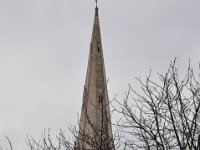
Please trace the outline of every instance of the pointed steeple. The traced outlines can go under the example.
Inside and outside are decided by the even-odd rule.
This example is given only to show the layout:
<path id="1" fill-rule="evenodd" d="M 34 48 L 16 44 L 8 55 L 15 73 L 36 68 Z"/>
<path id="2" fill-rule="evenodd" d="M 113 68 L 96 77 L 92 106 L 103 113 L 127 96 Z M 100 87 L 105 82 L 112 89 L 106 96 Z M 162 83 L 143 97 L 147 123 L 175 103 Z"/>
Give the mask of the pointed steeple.
<path id="1" fill-rule="evenodd" d="M 112 136 L 111 120 L 108 95 L 106 77 L 104 61 L 102 45 L 101 38 L 100 26 L 99 21 L 98 7 L 96 5 L 95 11 L 94 22 L 91 41 L 90 46 L 90 51 L 88 64 L 86 77 L 83 96 L 82 108 L 80 122 L 79 133 L 78 138 L 76 144 L 76 150 L 94 149 L 92 150 L 99 149 L 105 149 L 114 150 L 113 135 Z"/>

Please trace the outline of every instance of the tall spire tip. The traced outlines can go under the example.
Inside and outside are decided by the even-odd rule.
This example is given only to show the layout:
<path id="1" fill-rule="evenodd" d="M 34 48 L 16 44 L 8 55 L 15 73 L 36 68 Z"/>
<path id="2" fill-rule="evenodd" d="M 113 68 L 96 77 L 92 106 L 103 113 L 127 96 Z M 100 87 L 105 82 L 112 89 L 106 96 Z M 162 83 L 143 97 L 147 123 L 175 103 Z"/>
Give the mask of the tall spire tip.
<path id="1" fill-rule="evenodd" d="M 96 4 L 96 8 L 98 8 L 98 0 L 95 0 Z"/>
<path id="2" fill-rule="evenodd" d="M 98 17 L 98 0 L 95 0 L 96 4 L 95 12 L 95 16 Z"/>

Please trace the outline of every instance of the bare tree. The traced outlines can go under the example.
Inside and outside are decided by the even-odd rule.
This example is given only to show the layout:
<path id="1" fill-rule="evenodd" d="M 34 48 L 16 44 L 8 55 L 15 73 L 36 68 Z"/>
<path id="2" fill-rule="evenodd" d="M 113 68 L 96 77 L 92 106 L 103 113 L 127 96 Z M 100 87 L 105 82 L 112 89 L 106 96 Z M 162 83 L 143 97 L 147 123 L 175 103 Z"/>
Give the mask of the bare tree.
<path id="1" fill-rule="evenodd" d="M 4 148 L 0 146 L 0 150 L 13 150 L 13 147 L 11 141 L 9 137 L 5 135 L 6 136 L 4 136 L 8 143 L 8 148 Z"/>
<path id="2" fill-rule="evenodd" d="M 171 63 L 169 69 L 164 75 L 158 74 L 159 80 L 155 83 L 151 78 L 151 72 L 144 82 L 139 78 L 136 78 L 139 82 L 141 86 L 141 91 L 139 92 L 135 90 L 130 86 L 126 97 L 123 103 L 117 102 L 121 108 L 115 106 L 115 110 L 123 116 L 117 124 L 118 129 L 123 132 L 126 136 L 125 140 L 127 145 L 130 149 L 161 150 L 200 150 L 200 81 L 194 76 L 193 69 L 189 66 L 186 74 L 183 79 L 181 79 L 178 70 L 176 66 L 176 60 Z M 135 95 L 131 98 L 131 94 Z"/>
<path id="3" fill-rule="evenodd" d="M 60 131 L 59 135 L 53 140 L 49 131 L 43 134 L 42 139 L 38 141 L 28 135 L 26 141 L 30 150 L 86 150 L 88 145 L 94 150 L 116 150 L 114 149 L 151 150 L 200 150 L 200 73 L 196 77 L 193 70 L 189 64 L 187 71 L 184 77 L 182 79 L 176 66 L 176 59 L 170 65 L 168 70 L 164 75 L 158 74 L 159 80 L 152 80 L 151 72 L 144 82 L 139 78 L 135 79 L 141 84 L 141 89 L 136 91 L 130 85 L 126 97 L 122 103 L 119 101 L 115 100 L 118 104 L 114 109 L 117 115 L 122 116 L 116 124 L 117 131 L 111 138 L 108 134 L 107 125 L 111 123 L 106 107 L 108 104 L 103 103 L 103 95 L 100 95 L 100 105 L 94 105 L 95 109 L 98 109 L 99 114 L 98 115 L 100 120 L 97 125 L 89 115 L 86 109 L 81 109 L 84 113 L 85 119 L 89 125 L 91 134 L 81 129 L 83 128 L 70 127 L 69 129 L 72 134 L 72 138 L 68 139 L 64 132 Z M 13 150 L 10 140 L 7 138 L 10 148 L 9 150 Z M 121 138 L 123 133 L 123 141 Z M 200 63 L 199 65 L 199 71 L 200 69 Z M 80 123 L 78 120 L 78 126 Z"/>
<path id="4" fill-rule="evenodd" d="M 100 99 L 100 104 L 97 108 L 97 106 L 93 105 L 93 107 L 98 110 L 100 116 L 99 119 L 101 119 L 100 124 L 97 125 L 97 124 L 92 121 L 93 119 L 89 117 L 87 110 L 83 108 L 82 110 L 85 117 L 85 122 L 86 120 L 90 127 L 90 132 L 86 132 L 79 127 L 78 130 L 76 126 L 71 126 L 68 128 L 72 136 L 69 140 L 66 135 L 65 135 L 63 131 L 60 131 L 59 135 L 55 138 L 57 139 L 52 140 L 50 131 L 49 129 L 47 134 L 44 132 L 41 140 L 37 141 L 35 138 L 27 136 L 26 141 L 27 144 L 30 150 L 86 150 L 88 146 L 93 148 L 91 149 L 94 150 L 115 150 L 115 149 L 120 147 L 121 145 L 120 140 L 121 136 L 117 130 L 111 138 L 108 134 L 108 124 L 111 124 L 110 118 L 108 118 L 107 110 L 105 109 L 107 104 L 103 103 L 103 99 Z M 78 121 L 78 126 L 80 125 L 80 121 Z"/>
<path id="5" fill-rule="evenodd" d="M 47 133 L 47 136 L 45 130 L 44 133 L 42 135 L 42 139 L 38 141 L 35 138 L 27 136 L 26 141 L 27 144 L 30 150 L 74 150 L 73 145 L 72 139 L 67 139 L 67 137 L 63 131 L 61 129 L 60 132 L 56 138 L 52 139 L 50 129 L 49 129 Z"/>

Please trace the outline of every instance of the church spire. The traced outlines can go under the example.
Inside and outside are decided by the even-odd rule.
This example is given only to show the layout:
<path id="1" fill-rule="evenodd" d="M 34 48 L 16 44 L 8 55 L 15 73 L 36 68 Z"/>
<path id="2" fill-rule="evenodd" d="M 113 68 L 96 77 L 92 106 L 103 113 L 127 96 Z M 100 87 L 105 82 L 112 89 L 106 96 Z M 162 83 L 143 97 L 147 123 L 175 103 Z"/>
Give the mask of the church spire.
<path id="1" fill-rule="evenodd" d="M 109 102 L 107 86 L 105 69 L 103 53 L 101 38 L 100 29 L 98 9 L 97 4 L 97 0 L 96 1 L 95 16 L 90 47 L 90 51 L 87 70 L 86 78 L 85 82 L 83 95 L 82 108 L 80 120 L 79 133 L 77 141 L 75 146 L 75 150 L 81 150 L 90 149 L 97 150 L 95 149 L 115 150 L 114 145 L 112 132 L 111 121 Z"/>

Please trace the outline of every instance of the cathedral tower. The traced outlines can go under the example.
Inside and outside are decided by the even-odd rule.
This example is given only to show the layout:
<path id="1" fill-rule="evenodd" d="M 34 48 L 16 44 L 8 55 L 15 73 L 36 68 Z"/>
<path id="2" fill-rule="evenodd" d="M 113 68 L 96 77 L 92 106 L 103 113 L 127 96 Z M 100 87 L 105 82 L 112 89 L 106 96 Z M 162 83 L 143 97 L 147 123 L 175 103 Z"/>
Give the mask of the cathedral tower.
<path id="1" fill-rule="evenodd" d="M 79 130 L 77 140 L 75 144 L 75 150 L 115 150 L 114 146 L 113 137 L 112 133 L 111 120 L 108 95 L 106 78 L 103 53 L 101 38 L 99 19 L 98 11 L 98 7 L 96 5 L 95 12 L 94 22 L 91 41 L 90 46 L 90 51 L 88 63 L 87 72 L 84 89 L 83 96 L 82 108 L 81 112 Z"/>

